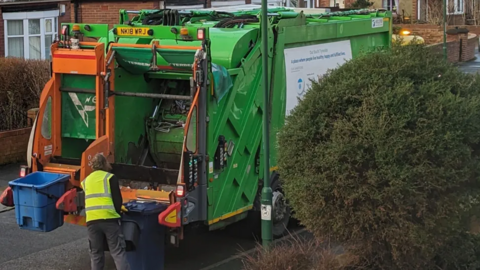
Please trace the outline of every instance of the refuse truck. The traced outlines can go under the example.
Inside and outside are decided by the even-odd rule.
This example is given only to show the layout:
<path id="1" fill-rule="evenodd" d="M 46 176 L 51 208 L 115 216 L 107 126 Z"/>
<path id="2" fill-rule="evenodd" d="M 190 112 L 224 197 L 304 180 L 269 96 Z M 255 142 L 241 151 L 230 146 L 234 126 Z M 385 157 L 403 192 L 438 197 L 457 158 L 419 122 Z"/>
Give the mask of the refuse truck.
<path id="1" fill-rule="evenodd" d="M 71 23 L 62 24 L 60 35 L 51 47 L 51 77 L 41 93 L 38 113 L 33 125 L 28 148 L 27 164 L 20 168 L 20 178 L 11 182 L 1 201 L 14 201 L 18 226 L 23 229 L 45 232 L 55 230 L 66 222 L 85 226 L 84 195 L 80 184 L 91 172 L 91 158 L 100 153 L 107 157 L 112 166 L 112 172 L 120 179 L 122 196 L 128 212 L 123 215 L 122 222 L 131 269 L 163 269 L 163 245 L 177 245 L 188 235 L 205 229 L 213 231 L 244 220 L 254 220 L 250 224 L 260 225 L 260 193 L 263 183 L 264 170 L 269 170 L 273 196 L 272 216 L 274 237 L 279 237 L 285 233 L 291 212 L 283 192 L 277 165 L 277 134 L 285 122 L 285 118 L 296 105 L 314 80 L 320 79 L 326 72 L 365 52 L 392 45 L 392 19 L 390 11 L 362 10 L 319 14 L 315 9 L 269 7 L 267 19 L 260 16 L 260 8 L 246 6 L 212 10 L 162 10 L 120 11 L 119 23 L 111 28 L 105 24 Z M 269 58 L 269 111 L 271 152 L 269 169 L 263 166 L 262 129 L 263 114 L 262 56 L 266 52 Z M 268 24 L 268 51 L 262 51 L 260 23 L 264 18 Z"/>

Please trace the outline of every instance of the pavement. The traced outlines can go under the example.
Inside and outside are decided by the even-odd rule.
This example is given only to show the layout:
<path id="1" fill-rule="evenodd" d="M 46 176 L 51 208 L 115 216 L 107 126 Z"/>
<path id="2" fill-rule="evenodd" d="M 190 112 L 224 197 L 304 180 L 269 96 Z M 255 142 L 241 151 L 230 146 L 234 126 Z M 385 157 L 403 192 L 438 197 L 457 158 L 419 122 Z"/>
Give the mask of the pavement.
<path id="1" fill-rule="evenodd" d="M 16 179 L 19 173 L 19 168 L 20 164 L 11 164 L 4 166 L 0 166 L 0 195 L 4 189 L 8 187 L 8 182 L 12 180 Z M 0 213 L 14 209 L 11 207 L 7 207 L 0 204 Z"/>
<path id="2" fill-rule="evenodd" d="M 81 270 L 90 269 L 89 262 L 87 232 L 85 227 L 65 223 L 62 227 L 48 233 L 36 232 L 18 229 L 15 218 L 15 212 L 10 209 L 0 208 L 0 270 Z M 243 264 L 241 259 L 244 254 L 251 254 L 258 245 L 253 239 L 236 237 L 227 230 L 222 230 L 196 235 L 191 235 L 182 242 L 179 248 L 170 247 L 166 250 L 165 261 L 165 270 L 241 270 Z M 19 164 L 0 167 L 0 192 L 8 186 L 8 182 L 17 178 L 19 170 Z M 107 252 L 105 270 L 114 270 L 115 266 L 111 258 Z M 308 233 L 300 228 L 292 228 L 293 234 L 305 237 L 311 237 Z"/>
<path id="3" fill-rule="evenodd" d="M 458 65 L 459 69 L 467 73 L 472 73 L 470 74 L 476 73 L 480 73 L 480 53 L 478 48 L 477 47 L 476 52 L 475 59 L 468 62 L 459 63 Z"/>

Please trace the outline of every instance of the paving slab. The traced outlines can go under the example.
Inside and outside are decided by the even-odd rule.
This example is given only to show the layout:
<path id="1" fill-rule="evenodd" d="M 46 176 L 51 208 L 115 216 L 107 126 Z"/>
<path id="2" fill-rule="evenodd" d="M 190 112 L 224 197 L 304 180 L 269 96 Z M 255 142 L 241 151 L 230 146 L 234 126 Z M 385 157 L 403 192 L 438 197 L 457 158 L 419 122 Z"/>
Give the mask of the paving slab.
<path id="1" fill-rule="evenodd" d="M 0 213 L 1 213 L 12 210 L 15 208 L 13 207 L 8 207 L 0 204 Z"/>
<path id="2" fill-rule="evenodd" d="M 459 63 L 458 65 L 459 69 L 463 71 L 464 72 L 473 74 L 476 73 L 480 73 L 480 53 L 478 49 L 476 49 L 476 52 L 475 59 L 467 62 Z"/>

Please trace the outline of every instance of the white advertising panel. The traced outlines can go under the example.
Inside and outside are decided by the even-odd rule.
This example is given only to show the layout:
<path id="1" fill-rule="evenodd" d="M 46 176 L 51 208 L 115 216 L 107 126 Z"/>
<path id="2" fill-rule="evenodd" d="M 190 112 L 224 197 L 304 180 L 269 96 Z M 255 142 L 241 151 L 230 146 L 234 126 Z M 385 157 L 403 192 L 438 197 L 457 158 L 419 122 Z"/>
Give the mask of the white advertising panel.
<path id="1" fill-rule="evenodd" d="M 286 70 L 286 84 L 287 90 L 286 115 L 289 115 L 291 110 L 296 106 L 298 102 L 297 98 L 301 98 L 311 85 L 311 79 L 316 81 L 320 78 L 330 69 L 334 69 L 352 58 L 352 54 L 350 40 L 341 41 L 315 45 L 300 47 L 286 49 L 284 50 Z"/>

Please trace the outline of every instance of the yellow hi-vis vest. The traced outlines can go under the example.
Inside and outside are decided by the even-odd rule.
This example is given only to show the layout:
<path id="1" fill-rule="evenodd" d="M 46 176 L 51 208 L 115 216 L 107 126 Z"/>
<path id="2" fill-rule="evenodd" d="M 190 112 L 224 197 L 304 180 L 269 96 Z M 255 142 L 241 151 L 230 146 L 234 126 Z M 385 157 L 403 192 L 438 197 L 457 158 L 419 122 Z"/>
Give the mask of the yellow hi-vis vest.
<path id="1" fill-rule="evenodd" d="M 109 173 L 102 171 L 93 171 L 81 184 L 83 189 L 85 193 L 85 200 L 86 222 L 97 220 L 107 219 L 120 218 L 120 215 L 116 212 L 111 195 L 110 183 L 110 179 L 113 175 Z"/>

